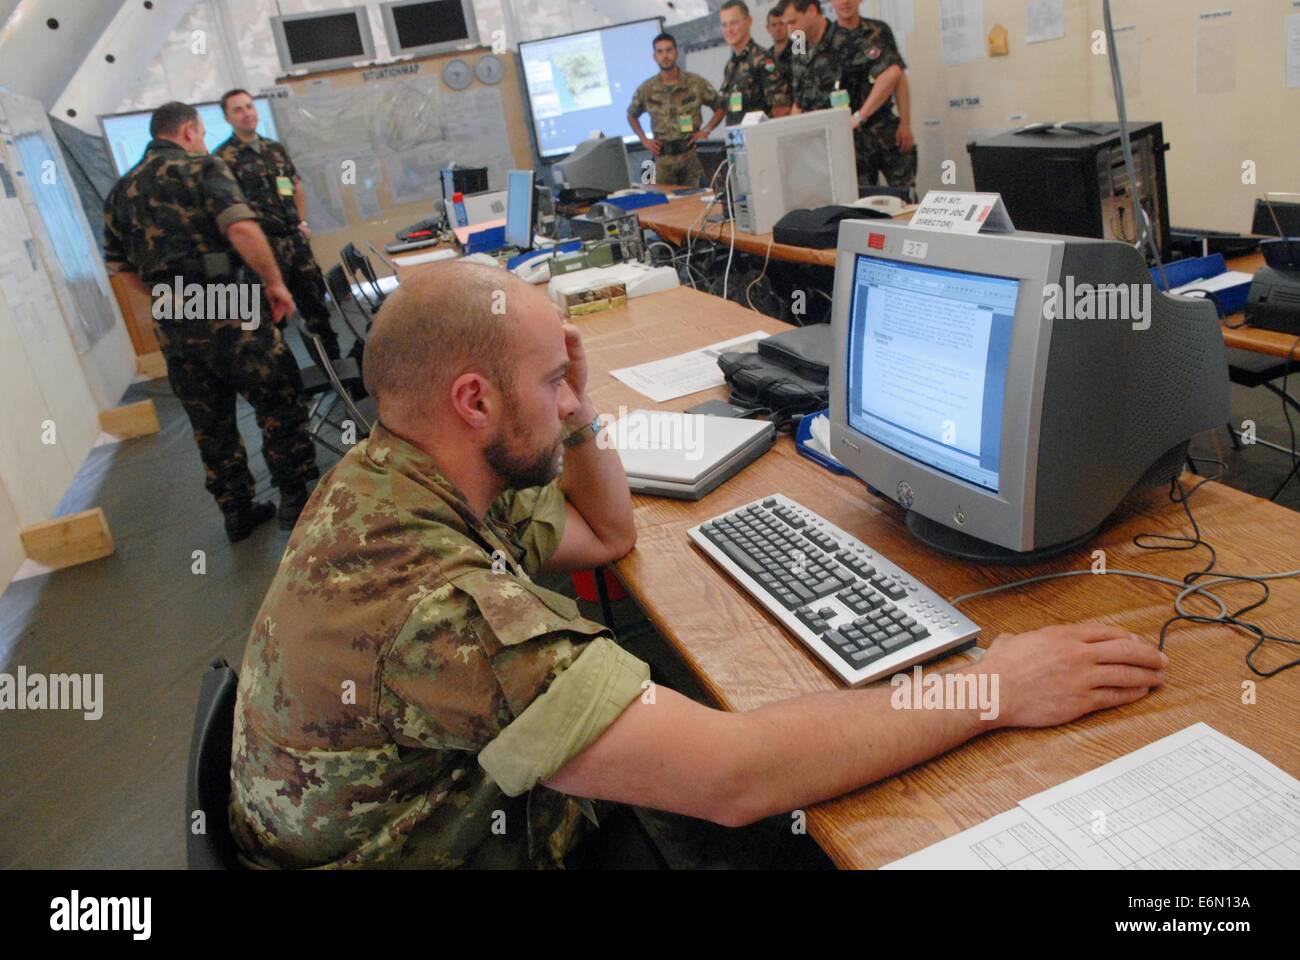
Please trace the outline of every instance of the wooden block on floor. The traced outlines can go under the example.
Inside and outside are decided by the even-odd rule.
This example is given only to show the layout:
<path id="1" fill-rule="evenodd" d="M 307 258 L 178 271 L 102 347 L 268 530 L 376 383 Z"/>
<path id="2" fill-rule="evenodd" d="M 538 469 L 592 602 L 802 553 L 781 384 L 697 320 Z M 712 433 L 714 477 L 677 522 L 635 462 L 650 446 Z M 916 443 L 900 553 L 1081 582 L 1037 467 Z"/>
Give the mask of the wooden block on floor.
<path id="1" fill-rule="evenodd" d="M 29 526 L 20 531 L 20 537 L 27 555 L 32 560 L 55 569 L 76 565 L 111 555 L 114 551 L 113 541 L 102 508 L 93 509 Z"/>
<path id="2" fill-rule="evenodd" d="M 163 378 L 167 376 L 167 365 L 161 350 L 137 356 L 137 371 L 151 379 Z"/>
<path id="3" fill-rule="evenodd" d="M 147 399 L 138 402 L 101 411 L 99 417 L 102 431 L 117 437 L 127 438 L 144 436 L 156 433 L 160 430 L 160 423 L 154 403 Z"/>

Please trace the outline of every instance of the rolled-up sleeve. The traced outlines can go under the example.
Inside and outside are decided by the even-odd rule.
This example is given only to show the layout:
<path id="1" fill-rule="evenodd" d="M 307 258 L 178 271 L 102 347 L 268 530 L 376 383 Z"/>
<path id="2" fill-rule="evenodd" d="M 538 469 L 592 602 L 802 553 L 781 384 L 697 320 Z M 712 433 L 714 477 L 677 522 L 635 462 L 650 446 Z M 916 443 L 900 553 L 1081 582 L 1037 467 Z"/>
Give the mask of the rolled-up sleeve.
<path id="1" fill-rule="evenodd" d="M 203 172 L 203 190 L 209 213 L 213 216 L 219 230 L 224 233 L 233 223 L 244 220 L 258 220 L 257 215 L 247 201 L 238 182 L 224 160 L 212 156 Z"/>
<path id="2" fill-rule="evenodd" d="M 593 744 L 643 691 L 650 678 L 648 665 L 603 636 L 589 643 L 574 663 L 478 754 L 479 764 L 508 796 L 517 796 L 555 775 L 568 762 Z"/>
<path id="3" fill-rule="evenodd" d="M 506 492 L 493 504 L 492 511 L 493 518 L 513 526 L 515 538 L 525 550 L 521 564 L 530 577 L 536 577 L 559 546 L 564 534 L 567 516 L 565 496 L 556 481 L 544 486 Z"/>

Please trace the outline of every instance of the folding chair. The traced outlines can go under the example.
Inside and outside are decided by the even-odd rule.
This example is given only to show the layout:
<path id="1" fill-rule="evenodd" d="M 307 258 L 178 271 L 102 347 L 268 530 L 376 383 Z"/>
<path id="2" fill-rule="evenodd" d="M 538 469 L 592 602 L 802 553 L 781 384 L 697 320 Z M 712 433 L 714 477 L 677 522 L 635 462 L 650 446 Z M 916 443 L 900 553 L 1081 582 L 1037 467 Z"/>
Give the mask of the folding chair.
<path id="1" fill-rule="evenodd" d="M 318 368 L 326 379 L 336 401 L 341 401 L 346 412 L 356 426 L 358 440 L 367 437 L 377 419 L 377 407 L 372 397 L 355 400 L 346 383 L 361 380 L 361 373 L 355 361 L 350 359 L 336 361 L 329 358 L 319 337 L 312 333 L 298 320 L 300 333 L 316 353 Z M 343 422 L 326 418 L 314 425 L 316 431 L 312 433 L 313 439 L 343 456 L 347 452 L 319 437 L 318 429 L 326 423 L 342 431 Z M 313 429 L 313 425 L 309 424 L 309 432 Z"/>
<path id="2" fill-rule="evenodd" d="M 372 312 L 377 312 L 386 297 L 378 283 L 378 278 L 368 257 L 356 249 L 355 245 L 350 242 L 342 248 L 340 254 L 342 264 L 352 285 L 361 292 Z"/>
<path id="3" fill-rule="evenodd" d="M 1250 389 L 1262 387 L 1279 396 L 1284 404 L 1300 412 L 1300 403 L 1286 392 L 1275 382 L 1289 376 L 1300 379 L 1300 363 L 1236 348 L 1226 349 L 1230 381 Z M 1293 469 L 1269 499 L 1275 500 L 1296 476 L 1297 471 Z M 1278 444 L 1257 438 L 1255 443 L 1295 456 L 1295 452 Z M 1227 427 L 1235 450 L 1243 450 L 1243 445 L 1233 425 L 1229 423 Z"/>
<path id="4" fill-rule="evenodd" d="M 353 287 L 342 265 L 336 265 L 325 272 L 324 277 L 327 289 L 345 323 L 359 342 L 364 343 L 365 337 L 356 327 L 349 316 L 346 307 L 347 303 L 354 303 L 364 318 L 366 331 L 368 333 L 374 319 L 373 313 L 362 300 L 353 296 Z"/>

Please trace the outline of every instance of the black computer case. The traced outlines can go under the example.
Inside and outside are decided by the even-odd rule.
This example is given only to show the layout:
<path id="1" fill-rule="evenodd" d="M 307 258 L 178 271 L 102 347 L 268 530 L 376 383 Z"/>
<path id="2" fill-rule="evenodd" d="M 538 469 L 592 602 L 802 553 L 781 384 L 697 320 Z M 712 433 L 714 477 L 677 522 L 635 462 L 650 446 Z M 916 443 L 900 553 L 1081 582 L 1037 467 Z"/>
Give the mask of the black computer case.
<path id="1" fill-rule="evenodd" d="M 968 144 L 977 191 L 1000 193 L 1017 230 L 1135 242 L 1138 236 L 1117 124 L 1079 123 L 1060 125 L 1037 124 Z M 1169 145 L 1164 142 L 1161 122 L 1134 122 L 1129 125 L 1141 200 L 1164 260 L 1171 253 L 1165 157 Z"/>

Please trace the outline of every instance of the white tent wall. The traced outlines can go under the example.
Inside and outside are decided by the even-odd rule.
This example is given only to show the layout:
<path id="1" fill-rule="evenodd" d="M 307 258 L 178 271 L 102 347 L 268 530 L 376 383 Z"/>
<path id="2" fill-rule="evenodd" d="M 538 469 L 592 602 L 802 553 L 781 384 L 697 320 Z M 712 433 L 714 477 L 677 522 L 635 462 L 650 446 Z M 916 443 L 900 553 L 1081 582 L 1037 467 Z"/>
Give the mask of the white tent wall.
<path id="1" fill-rule="evenodd" d="M 7 583 L 23 559 L 19 530 L 50 517 L 100 433 L 98 412 L 117 404 L 135 372 L 134 354 L 88 223 L 74 197 L 66 195 L 73 187 L 41 103 L 0 89 L 0 161 L 5 165 L 0 191 L 0 413 L 0 583 Z M 47 158 L 38 169 L 26 170 L 24 156 L 32 156 L 32 146 Z"/>

